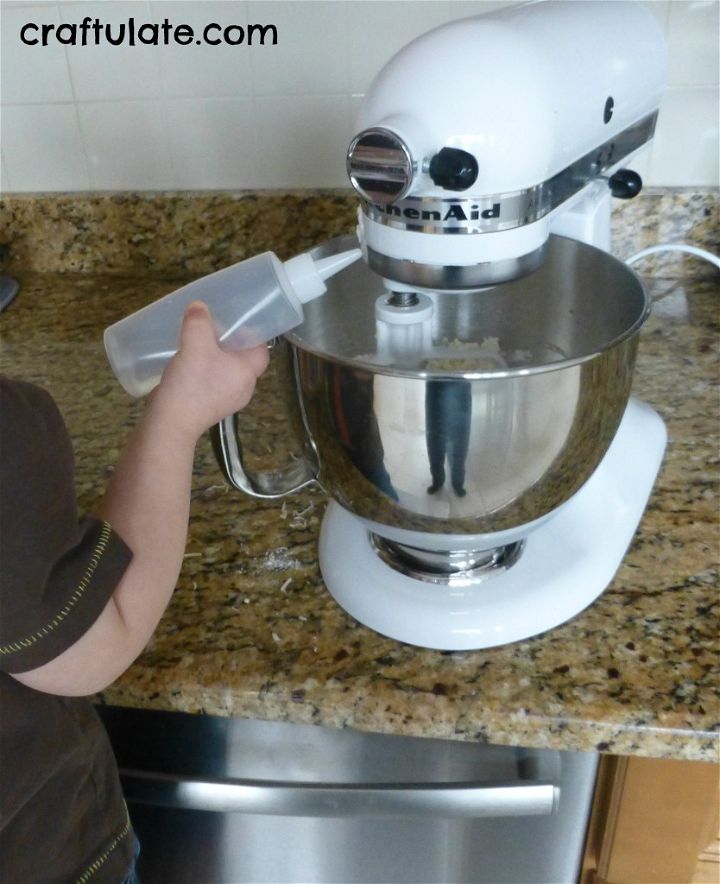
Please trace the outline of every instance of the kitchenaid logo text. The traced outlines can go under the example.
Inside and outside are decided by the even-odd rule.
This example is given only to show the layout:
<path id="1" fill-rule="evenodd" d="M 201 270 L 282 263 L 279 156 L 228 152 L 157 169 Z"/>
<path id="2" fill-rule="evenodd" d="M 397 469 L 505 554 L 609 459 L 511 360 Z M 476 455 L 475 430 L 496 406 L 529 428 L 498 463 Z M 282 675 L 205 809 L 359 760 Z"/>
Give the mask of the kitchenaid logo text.
<path id="1" fill-rule="evenodd" d="M 198 31 L 188 24 L 173 24 L 167 17 L 161 22 L 138 22 L 132 17 L 121 23 L 104 23 L 99 19 L 86 16 L 80 22 L 56 24 L 26 22 L 20 29 L 20 39 L 24 44 L 32 46 L 47 46 L 54 43 L 73 46 L 100 45 L 130 46 L 141 45 L 157 46 L 203 44 L 214 46 L 223 45 L 277 45 L 278 35 L 276 26 L 271 24 L 250 24 L 243 26 L 236 24 L 223 25 L 211 22 Z"/>
<path id="2" fill-rule="evenodd" d="M 473 203 L 468 204 L 454 203 L 447 207 L 444 206 L 440 209 L 420 209 L 415 207 L 396 204 L 373 204 L 372 209 L 387 217 L 394 217 L 427 222 L 475 222 L 500 218 L 500 202 L 495 202 L 489 207 L 485 208 Z"/>

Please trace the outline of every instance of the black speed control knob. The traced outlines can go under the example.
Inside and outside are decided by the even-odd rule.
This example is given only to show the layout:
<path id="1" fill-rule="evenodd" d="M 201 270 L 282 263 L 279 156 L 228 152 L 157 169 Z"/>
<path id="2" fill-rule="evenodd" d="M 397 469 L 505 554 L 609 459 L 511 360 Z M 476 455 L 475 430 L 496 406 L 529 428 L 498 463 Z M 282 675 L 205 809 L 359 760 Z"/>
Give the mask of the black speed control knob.
<path id="1" fill-rule="evenodd" d="M 462 191 L 467 189 L 475 183 L 479 171 L 477 161 L 473 155 L 459 148 L 444 147 L 430 160 L 428 171 L 431 178 L 436 185 L 447 190 Z"/>
<path id="2" fill-rule="evenodd" d="M 640 174 L 628 169 L 620 169 L 608 179 L 608 184 L 613 197 L 621 199 L 630 199 L 638 195 L 642 189 L 642 180 Z"/>

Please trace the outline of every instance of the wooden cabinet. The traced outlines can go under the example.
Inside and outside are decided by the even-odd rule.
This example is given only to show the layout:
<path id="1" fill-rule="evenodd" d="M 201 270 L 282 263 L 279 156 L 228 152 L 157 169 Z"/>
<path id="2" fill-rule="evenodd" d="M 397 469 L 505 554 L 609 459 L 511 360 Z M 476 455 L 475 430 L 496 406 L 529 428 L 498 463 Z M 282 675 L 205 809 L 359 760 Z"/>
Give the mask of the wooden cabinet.
<path id="1" fill-rule="evenodd" d="M 718 831 L 718 809 L 720 802 L 720 765 L 710 763 L 604 756 L 600 766 L 581 879 L 583 884 L 690 884 L 695 874 L 699 857 Z"/>

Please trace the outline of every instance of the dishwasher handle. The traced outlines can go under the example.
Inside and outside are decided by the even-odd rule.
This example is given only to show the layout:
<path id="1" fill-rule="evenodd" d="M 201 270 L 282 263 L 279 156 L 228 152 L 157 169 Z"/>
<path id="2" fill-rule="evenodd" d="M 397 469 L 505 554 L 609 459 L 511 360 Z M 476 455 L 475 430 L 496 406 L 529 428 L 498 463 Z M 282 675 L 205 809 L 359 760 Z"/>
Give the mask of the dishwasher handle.
<path id="1" fill-rule="evenodd" d="M 476 818 L 550 815 L 557 812 L 560 790 L 554 783 L 533 781 L 487 782 L 341 784 L 238 779 L 209 779 L 125 769 L 120 774 L 126 799 L 133 802 L 184 809 L 304 817 L 395 817 Z"/>

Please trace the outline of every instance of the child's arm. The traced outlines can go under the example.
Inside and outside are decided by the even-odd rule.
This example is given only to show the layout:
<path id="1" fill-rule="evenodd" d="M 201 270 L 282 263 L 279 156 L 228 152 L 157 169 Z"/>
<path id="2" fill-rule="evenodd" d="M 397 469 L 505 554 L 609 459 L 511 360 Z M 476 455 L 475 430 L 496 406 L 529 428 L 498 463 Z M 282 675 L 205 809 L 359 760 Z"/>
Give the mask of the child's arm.
<path id="1" fill-rule="evenodd" d="M 41 691 L 69 696 L 91 694 L 109 685 L 134 661 L 148 642 L 173 593 L 182 563 L 187 533 L 194 448 L 200 435 L 223 417 L 244 407 L 251 398 L 257 377 L 264 371 L 269 357 L 265 347 L 239 353 L 228 353 L 219 349 L 210 315 L 202 304 L 188 308 L 182 332 L 180 352 L 168 366 L 116 468 L 95 515 L 109 522 L 130 548 L 134 557 L 96 622 L 73 645 L 46 664 L 12 676 L 25 685 Z"/>

